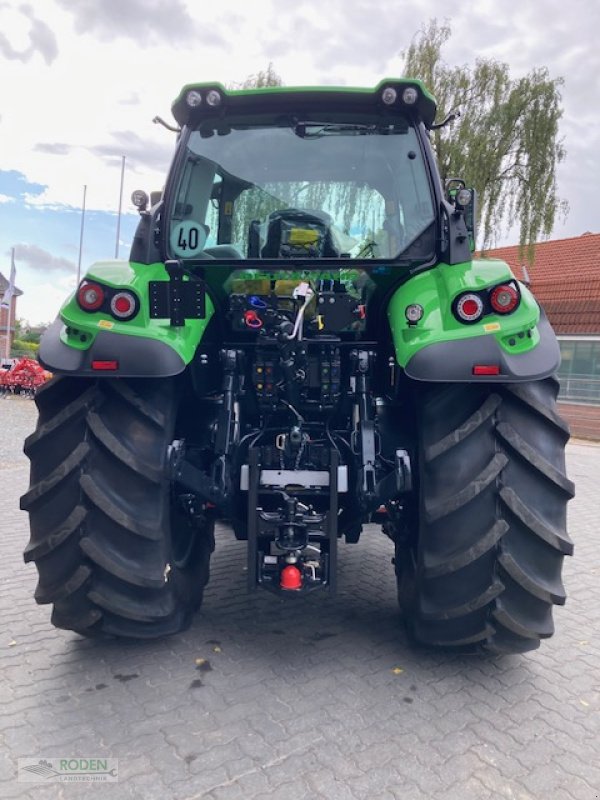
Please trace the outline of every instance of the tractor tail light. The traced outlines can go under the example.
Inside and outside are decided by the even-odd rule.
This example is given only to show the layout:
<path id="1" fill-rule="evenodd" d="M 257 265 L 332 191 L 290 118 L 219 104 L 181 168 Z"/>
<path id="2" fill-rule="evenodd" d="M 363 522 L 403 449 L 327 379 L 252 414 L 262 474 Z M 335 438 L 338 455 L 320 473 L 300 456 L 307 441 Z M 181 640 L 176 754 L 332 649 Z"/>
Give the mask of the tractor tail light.
<path id="1" fill-rule="evenodd" d="M 110 307 L 111 313 L 116 319 L 124 321 L 133 317 L 137 312 L 137 305 L 136 298 L 131 292 L 125 291 L 120 291 L 113 295 L 110 302 Z"/>
<path id="2" fill-rule="evenodd" d="M 499 314 L 507 314 L 515 310 L 519 303 L 519 295 L 515 287 L 510 284 L 500 284 L 490 291 L 490 303 L 494 311 Z"/>
<path id="3" fill-rule="evenodd" d="M 91 312 L 96 311 L 103 305 L 105 296 L 103 288 L 99 284 L 91 282 L 82 283 L 77 292 L 77 301 L 79 305 L 84 311 Z"/>
<path id="4" fill-rule="evenodd" d="M 472 323 L 476 322 L 483 316 L 484 310 L 484 305 L 480 295 L 473 293 L 466 293 L 459 297 L 455 304 L 455 313 L 460 321 L 466 323 Z"/>

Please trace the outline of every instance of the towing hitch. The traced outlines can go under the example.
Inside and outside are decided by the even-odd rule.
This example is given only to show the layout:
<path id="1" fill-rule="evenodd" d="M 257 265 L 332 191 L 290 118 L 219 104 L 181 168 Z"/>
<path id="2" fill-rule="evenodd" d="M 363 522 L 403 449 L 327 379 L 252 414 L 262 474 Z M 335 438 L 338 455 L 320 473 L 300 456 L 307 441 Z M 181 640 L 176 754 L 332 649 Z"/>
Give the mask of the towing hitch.
<path id="1" fill-rule="evenodd" d="M 320 588 L 327 588 L 331 594 L 335 591 L 337 558 L 339 477 L 345 478 L 345 468 L 340 468 L 338 450 L 330 450 L 329 473 L 305 471 L 300 475 L 305 484 L 313 483 L 310 490 L 313 494 L 327 496 L 330 503 L 325 513 L 318 513 L 311 505 L 300 500 L 282 487 L 277 486 L 277 471 L 260 469 L 260 447 L 251 447 L 248 452 L 248 469 L 244 471 L 242 489 L 248 490 L 248 585 L 250 590 L 262 587 L 276 593 L 304 593 Z M 278 499 L 284 501 L 274 510 L 264 510 L 263 505 Z M 323 479 L 324 474 L 328 478 L 327 485 Z"/>

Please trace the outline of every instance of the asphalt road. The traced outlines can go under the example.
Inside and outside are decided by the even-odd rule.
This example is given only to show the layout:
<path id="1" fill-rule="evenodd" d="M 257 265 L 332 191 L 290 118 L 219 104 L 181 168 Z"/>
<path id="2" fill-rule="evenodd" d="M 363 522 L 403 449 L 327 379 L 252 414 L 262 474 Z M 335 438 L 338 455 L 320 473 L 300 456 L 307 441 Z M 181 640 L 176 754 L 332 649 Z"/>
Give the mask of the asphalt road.
<path id="1" fill-rule="evenodd" d="M 600 795 L 600 539 L 598 535 L 600 446 L 572 442 L 568 449 L 569 476 L 577 483 L 577 496 L 570 506 L 570 528 L 577 550 L 566 566 L 567 605 L 555 611 L 557 634 L 531 654 L 490 659 L 418 651 L 409 647 L 397 612 L 390 543 L 373 525 L 357 545 L 340 545 L 339 592 L 335 600 L 319 594 L 283 602 L 267 593 L 248 595 L 245 586 L 245 548 L 225 529 L 219 531 L 211 578 L 202 610 L 187 633 L 161 641 L 137 644 L 85 640 L 50 626 L 48 607 L 34 604 L 35 568 L 23 564 L 21 553 L 28 539 L 27 518 L 18 508 L 18 498 L 28 484 L 28 468 L 20 446 L 35 423 L 35 405 L 24 398 L 0 399 L 0 618 L 0 797 L 120 800 L 249 800 L 253 798 L 350 800 L 441 799 L 596 800 Z M 118 758 L 118 782 L 97 784 L 18 783 L 16 759 L 21 758 Z"/>

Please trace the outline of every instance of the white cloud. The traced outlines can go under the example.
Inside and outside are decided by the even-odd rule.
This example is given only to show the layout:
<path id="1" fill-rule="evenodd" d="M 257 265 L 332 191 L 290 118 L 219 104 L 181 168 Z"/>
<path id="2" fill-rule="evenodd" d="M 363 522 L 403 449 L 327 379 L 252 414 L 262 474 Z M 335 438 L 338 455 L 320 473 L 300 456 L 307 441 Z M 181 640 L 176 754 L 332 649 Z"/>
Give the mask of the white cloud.
<path id="1" fill-rule="evenodd" d="M 67 11 L 73 14 L 76 33 L 87 34 L 112 43 L 116 37 L 130 38 L 139 46 L 147 47 L 154 43 L 166 40 L 171 46 L 183 42 L 198 42 L 205 46 L 210 43 L 210 30 L 199 24 L 190 13 L 182 0 L 128 0 L 124 2 L 120 0 L 79 0 L 75 3 L 70 0 L 57 0 L 58 4 Z M 213 35 L 212 44 L 223 44 L 221 37 L 217 33 Z"/>
<path id="2" fill-rule="evenodd" d="M 58 54 L 58 49 L 55 34 L 47 24 L 36 17 L 31 6 L 24 4 L 19 5 L 17 9 L 12 8 L 3 2 L 0 6 L 0 53 L 5 59 L 28 62 L 39 53 L 48 65 L 54 61 Z"/>
<path id="3" fill-rule="evenodd" d="M 75 263 L 68 259 L 61 257 L 57 257 L 46 250 L 35 245 L 25 244 L 17 244 L 14 249 L 16 259 L 32 270 L 41 270 L 45 272 L 55 272 L 69 273 L 72 275 L 75 271 Z"/>
<path id="4" fill-rule="evenodd" d="M 0 194 L 0 204 L 5 203 L 9 203 L 14 202 L 14 198 L 3 194 Z"/>

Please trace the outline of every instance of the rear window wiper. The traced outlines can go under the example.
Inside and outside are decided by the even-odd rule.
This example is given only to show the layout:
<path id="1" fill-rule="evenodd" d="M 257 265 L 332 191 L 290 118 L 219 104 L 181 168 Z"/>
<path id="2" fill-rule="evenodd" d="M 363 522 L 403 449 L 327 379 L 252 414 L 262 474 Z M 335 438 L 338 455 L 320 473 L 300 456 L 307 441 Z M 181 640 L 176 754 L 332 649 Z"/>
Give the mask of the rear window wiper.
<path id="1" fill-rule="evenodd" d="M 294 133 L 301 138 L 309 139 L 318 138 L 329 135 L 364 135 L 384 133 L 387 132 L 389 126 L 383 126 L 376 124 L 350 123 L 327 123 L 311 121 L 303 121 L 301 122 L 296 122 L 293 126 Z"/>

